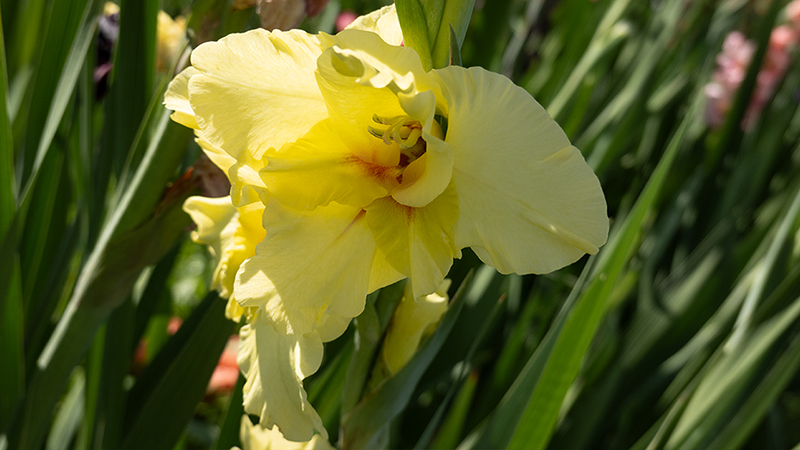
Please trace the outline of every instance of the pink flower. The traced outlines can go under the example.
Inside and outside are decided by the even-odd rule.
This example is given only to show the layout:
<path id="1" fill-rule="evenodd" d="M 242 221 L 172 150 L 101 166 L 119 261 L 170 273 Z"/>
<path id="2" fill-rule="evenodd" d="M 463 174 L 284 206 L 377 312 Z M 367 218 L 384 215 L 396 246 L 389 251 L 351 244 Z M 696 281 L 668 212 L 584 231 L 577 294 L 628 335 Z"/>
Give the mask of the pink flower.
<path id="1" fill-rule="evenodd" d="M 211 394 L 217 393 L 222 394 L 229 393 L 234 387 L 237 381 L 239 374 L 239 368 L 237 362 L 237 355 L 239 343 L 239 335 L 234 335 L 229 338 L 228 342 L 212 375 L 206 393 Z"/>
<path id="2" fill-rule="evenodd" d="M 716 58 L 717 68 L 710 83 L 706 85 L 704 92 L 707 99 L 705 114 L 705 120 L 712 127 L 718 127 L 723 124 L 737 91 L 744 79 L 757 46 L 737 30 L 728 34 L 722 46 L 722 51 Z M 756 81 L 756 85 L 742 123 L 742 129 L 750 129 L 763 109 L 772 97 L 779 83 L 785 74 L 790 62 L 790 51 L 800 38 L 800 4 L 800 0 L 796 0 L 790 6 L 795 5 L 798 21 L 793 23 L 792 26 L 784 25 L 777 27 L 772 31 L 766 55 Z"/>
<path id="3" fill-rule="evenodd" d="M 335 23 L 336 31 L 339 32 L 343 30 L 359 16 L 356 13 L 350 10 L 343 10 L 337 17 Z"/>

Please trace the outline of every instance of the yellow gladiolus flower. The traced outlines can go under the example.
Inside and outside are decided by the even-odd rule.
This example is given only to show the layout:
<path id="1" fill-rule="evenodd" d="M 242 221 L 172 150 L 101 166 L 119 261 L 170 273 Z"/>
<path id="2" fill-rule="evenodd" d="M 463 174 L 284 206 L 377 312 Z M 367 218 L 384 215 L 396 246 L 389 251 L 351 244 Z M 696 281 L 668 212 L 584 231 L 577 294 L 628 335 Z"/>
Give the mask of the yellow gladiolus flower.
<path id="1" fill-rule="evenodd" d="M 235 207 L 263 208 L 262 225 L 266 237 L 255 246 L 254 255 L 242 263 L 233 283 L 233 297 L 255 314 L 243 331 L 240 364 L 247 376 L 245 411 L 260 415 L 265 425 L 277 424 L 291 440 L 306 440 L 325 429 L 306 400 L 301 381 L 318 367 L 323 340 L 340 335 L 350 318 L 362 313 L 367 293 L 409 276 L 412 299 L 435 293 L 461 249 L 470 246 L 482 261 L 503 273 L 546 273 L 572 263 L 586 253 L 596 253 L 606 240 L 608 229 L 605 200 L 598 179 L 558 125 L 530 95 L 503 76 L 478 68 L 449 67 L 426 72 L 413 49 L 401 46 L 402 36 L 393 6 L 357 19 L 352 26 L 336 35 L 254 30 L 198 46 L 191 55 L 192 66 L 175 77 L 165 97 L 165 105 L 174 110 L 173 119 L 197 130 L 199 140 L 220 153 L 211 159 L 227 171 L 232 184 L 231 201 Z"/>

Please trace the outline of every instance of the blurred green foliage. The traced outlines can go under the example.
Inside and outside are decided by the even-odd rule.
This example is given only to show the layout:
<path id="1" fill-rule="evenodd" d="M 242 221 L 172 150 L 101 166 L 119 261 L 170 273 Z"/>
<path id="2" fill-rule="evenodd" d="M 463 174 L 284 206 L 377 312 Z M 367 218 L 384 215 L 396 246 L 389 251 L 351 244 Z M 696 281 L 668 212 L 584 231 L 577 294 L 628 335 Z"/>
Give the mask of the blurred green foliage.
<path id="1" fill-rule="evenodd" d="M 467 251 L 449 274 L 461 291 L 441 327 L 403 371 L 371 388 L 368 369 L 358 365 L 375 357 L 391 306 L 390 287 L 369 297 L 371 314 L 327 347 L 321 369 L 304 384 L 332 437 L 352 449 L 367 443 L 395 448 L 463 448 L 676 449 L 790 448 L 800 442 L 800 175 L 799 63 L 793 49 L 790 65 L 763 111 L 745 131 L 741 128 L 773 27 L 786 21 L 785 1 L 478 0 L 461 51 L 463 66 L 479 65 L 511 77 L 548 109 L 598 174 L 607 197 L 613 232 L 601 253 L 555 273 L 541 276 L 500 275 Z M 223 302 L 207 290 L 211 261 L 205 250 L 186 239 L 191 220 L 180 210 L 182 200 L 200 191 L 198 173 L 181 176 L 200 154 L 188 130 L 170 122 L 160 100 L 171 73 L 155 72 L 157 10 L 188 16 L 190 45 L 259 25 L 253 8 L 233 12 L 230 0 L 124 0 L 106 96 L 99 96 L 94 74 L 99 62 L 98 22 L 101 0 L 0 0 L 0 234 L 0 449 L 209 448 L 236 445 L 242 396 L 204 398 L 209 376 L 234 325 L 222 317 Z M 720 128 L 706 125 L 704 86 L 710 81 L 726 34 L 739 29 L 757 43 L 757 52 Z M 386 2 L 363 0 L 330 0 L 324 12 L 301 25 L 310 32 L 333 32 L 339 11 L 370 12 Z M 135 350 L 144 336 L 150 344 L 142 371 L 131 371 Z M 187 319 L 178 334 L 169 337 L 165 325 L 172 314 Z M 354 347 L 355 336 L 365 339 L 367 327 L 376 333 L 371 346 Z"/>

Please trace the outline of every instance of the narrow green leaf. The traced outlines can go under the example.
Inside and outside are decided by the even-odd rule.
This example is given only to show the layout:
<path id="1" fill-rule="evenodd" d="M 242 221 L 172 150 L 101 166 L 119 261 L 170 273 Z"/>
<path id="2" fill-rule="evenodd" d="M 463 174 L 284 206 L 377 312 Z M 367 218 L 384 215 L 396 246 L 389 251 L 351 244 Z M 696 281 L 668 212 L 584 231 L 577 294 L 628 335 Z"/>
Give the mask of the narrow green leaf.
<path id="1" fill-rule="evenodd" d="M 418 449 L 423 449 L 428 447 L 452 399 L 460 389 L 467 378 L 474 362 L 474 358 L 479 346 L 484 343 L 486 337 L 493 324 L 504 307 L 504 298 L 499 298 L 483 326 L 475 336 L 471 344 L 467 354 L 462 364 L 445 397 L 440 404 L 433 417 L 428 424 L 419 440 L 415 446 Z M 453 444 L 457 443 L 458 436 L 455 436 Z"/>
<path id="2" fill-rule="evenodd" d="M 128 428 L 122 448 L 131 449 L 173 449 L 206 391 L 208 382 L 228 339 L 235 330 L 236 323 L 227 319 L 224 313 L 226 301 L 219 298 L 216 292 L 211 292 L 181 327 L 176 335 L 166 344 L 139 379 L 130 392 L 130 402 L 125 422 Z"/>
<path id="3" fill-rule="evenodd" d="M 45 445 L 46 450 L 66 450 L 74 437 L 83 417 L 84 411 L 84 406 L 86 379 L 82 368 L 77 368 L 73 377 L 72 384 L 67 393 L 54 420 L 52 428 Z"/>
<path id="4" fill-rule="evenodd" d="M 106 103 L 104 153 L 103 158 L 113 158 L 110 162 L 116 173 L 120 170 L 133 144 L 141 123 L 155 93 L 154 84 L 156 53 L 156 26 L 159 4 L 159 0 L 121 0 L 120 8 L 119 38 L 114 56 L 114 69 L 112 73 L 112 82 Z"/>
<path id="5" fill-rule="evenodd" d="M 245 413 L 243 407 L 243 388 L 246 380 L 241 372 L 234 387 L 223 423 L 221 424 L 220 431 L 216 444 L 214 448 L 221 449 L 227 449 L 241 445 L 239 437 L 240 427 L 242 417 Z"/>
<path id="6" fill-rule="evenodd" d="M 0 237 L 5 236 L 12 219 L 16 206 L 14 163 L 14 154 L 10 121 L 7 113 L 8 81 L 4 39 L 2 23 L 2 11 L 0 11 Z"/>
<path id="7" fill-rule="evenodd" d="M 468 276 L 455 294 L 449 309 L 434 333 L 406 366 L 393 376 L 385 380 L 347 414 L 342 419 L 342 449 L 354 449 L 367 448 L 379 432 L 405 409 L 418 382 L 451 331 L 464 304 L 464 298 L 472 276 Z"/>
<path id="8" fill-rule="evenodd" d="M 53 139 L 70 100 L 81 71 L 84 59 L 94 36 L 96 25 L 95 17 L 100 0 L 92 0 L 85 3 L 77 32 L 67 55 L 63 69 L 53 92 L 52 99 L 44 105 L 49 105 L 46 115 L 42 120 L 41 134 L 37 134 L 35 138 L 28 142 L 28 146 L 32 142 L 38 143 L 31 174 L 21 195 L 20 203 L 24 203 L 37 179 L 39 170 L 50 148 Z M 32 115 L 31 121 L 41 120 Z M 36 131 L 35 127 L 29 128 Z"/>
<path id="9" fill-rule="evenodd" d="M 416 448 L 423 448 L 446 449 L 456 447 L 463 433 L 464 426 L 472 404 L 478 382 L 478 377 L 477 372 L 472 372 L 466 379 L 460 388 L 447 417 L 438 432 L 436 438 L 430 446 L 423 447 L 418 443 Z"/>
<path id="10" fill-rule="evenodd" d="M 414 49 L 419 55 L 424 69 L 427 71 L 432 68 L 431 45 L 428 35 L 428 30 L 426 18 L 422 6 L 418 0 L 399 0 L 395 2 L 401 28 L 403 33 L 404 45 Z"/>
<path id="11" fill-rule="evenodd" d="M 795 376 L 800 365 L 800 335 L 795 335 L 784 352 L 758 384 L 755 389 L 750 390 L 747 400 L 737 411 L 733 418 L 728 421 L 722 431 L 708 448 L 709 450 L 724 449 L 734 450 L 742 447 L 755 428 L 762 422 L 768 410 L 775 402 L 778 397 L 786 388 Z"/>
<path id="12" fill-rule="evenodd" d="M 97 422 L 103 425 L 97 434 L 102 436 L 102 448 L 119 448 L 122 438 L 122 431 L 125 424 L 125 416 L 127 393 L 124 384 L 125 379 L 129 374 L 135 346 L 134 335 L 136 309 L 130 297 L 110 314 L 105 326 L 105 333 L 101 375 L 98 394 L 97 411 Z"/>
<path id="13" fill-rule="evenodd" d="M 24 392 L 25 370 L 23 349 L 24 323 L 21 286 L 20 265 L 17 255 L 8 258 L 13 260 L 14 271 L 9 285 L 0 287 L 7 295 L 0 311 L 0 361 L 3 361 L 0 365 L 0 435 L 7 428 L 18 403 L 21 399 Z"/>
<path id="14" fill-rule="evenodd" d="M 441 9 L 439 22 L 436 25 L 436 36 L 431 37 L 431 56 L 433 68 L 441 68 L 447 66 L 451 58 L 451 49 L 454 45 L 460 49 L 463 44 L 473 11 L 475 0 L 445 0 L 443 9 Z M 426 2 L 425 7 L 429 7 Z"/>
<path id="15" fill-rule="evenodd" d="M 168 114 L 164 113 L 145 156 L 121 200 L 105 227 L 98 242 L 83 268 L 68 305 L 51 338 L 37 362 L 37 370 L 32 376 L 23 408 L 15 420 L 9 440 L 13 448 L 28 449 L 39 448 L 52 411 L 65 386 L 72 369 L 85 355 L 98 329 L 107 319 L 108 315 L 131 291 L 134 282 L 143 268 L 157 262 L 191 222 L 181 208 L 182 203 L 196 188 L 197 179 L 188 179 L 175 184 L 164 196 L 151 219 L 141 223 L 151 214 L 167 180 L 173 173 L 192 131 L 178 125 L 170 126 Z"/>
<path id="16" fill-rule="evenodd" d="M 452 26 L 450 26 L 449 43 L 449 65 L 463 66 L 462 62 L 460 45 L 458 39 Z"/>
<path id="17" fill-rule="evenodd" d="M 509 448 L 521 448 L 540 449 L 546 446 L 553 432 L 564 397 L 579 371 L 582 358 L 586 352 L 605 309 L 605 304 L 624 266 L 634 251 L 634 241 L 641 228 L 646 214 L 659 194 L 682 143 L 683 135 L 693 116 L 689 114 L 673 137 L 666 151 L 631 212 L 619 230 L 610 240 L 599 257 L 596 274 L 567 320 L 547 361 L 523 415 L 519 422 L 509 443 Z"/>

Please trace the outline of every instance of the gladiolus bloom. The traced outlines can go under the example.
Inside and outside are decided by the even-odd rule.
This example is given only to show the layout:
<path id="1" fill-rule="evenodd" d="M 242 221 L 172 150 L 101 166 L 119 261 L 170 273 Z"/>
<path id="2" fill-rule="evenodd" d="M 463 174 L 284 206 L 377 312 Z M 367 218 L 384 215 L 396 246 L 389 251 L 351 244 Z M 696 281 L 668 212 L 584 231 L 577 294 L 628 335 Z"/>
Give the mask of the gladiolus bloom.
<path id="1" fill-rule="evenodd" d="M 232 186 L 231 201 L 237 209 L 256 203 L 263 209 L 262 223 L 265 236 L 236 274 L 232 296 L 243 306 L 254 312 L 250 324 L 243 328 L 239 363 L 246 374 L 245 411 L 260 415 L 262 425 L 277 424 L 290 440 L 308 440 L 322 423 L 307 401 L 301 381 L 320 366 L 322 342 L 337 337 L 363 309 L 367 293 L 409 276 L 413 299 L 436 292 L 461 248 L 470 247 L 485 262 L 503 273 L 547 273 L 571 263 L 587 253 L 596 253 L 606 240 L 608 229 L 605 200 L 598 179 L 558 125 L 530 95 L 503 76 L 478 68 L 449 67 L 425 72 L 416 51 L 400 45 L 403 40 L 393 6 L 357 19 L 349 28 L 336 35 L 254 30 L 201 45 L 191 55 L 192 66 L 173 80 L 165 100 L 176 121 L 196 129 L 201 140 L 222 151 Z"/>

